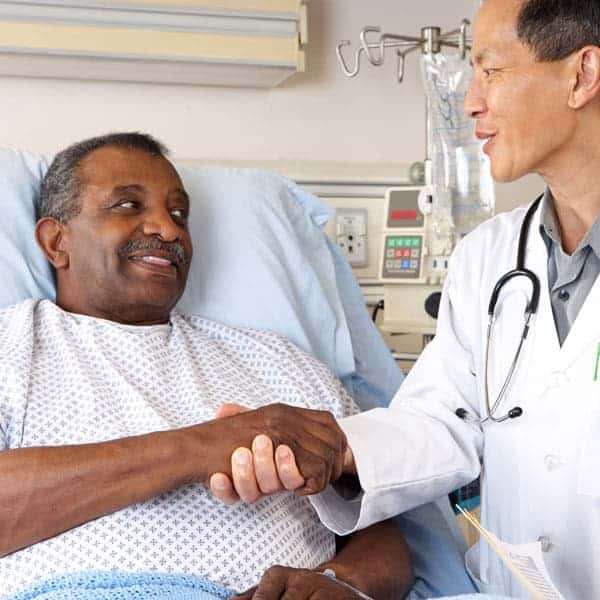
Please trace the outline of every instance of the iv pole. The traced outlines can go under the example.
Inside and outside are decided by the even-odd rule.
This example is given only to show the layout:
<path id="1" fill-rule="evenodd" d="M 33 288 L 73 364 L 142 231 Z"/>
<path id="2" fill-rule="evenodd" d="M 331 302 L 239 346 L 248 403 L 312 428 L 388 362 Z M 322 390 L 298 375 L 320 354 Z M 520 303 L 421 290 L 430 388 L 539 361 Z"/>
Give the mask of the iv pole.
<path id="1" fill-rule="evenodd" d="M 461 21 L 460 28 L 443 33 L 440 27 L 432 26 L 422 28 L 420 37 L 408 36 L 391 33 L 382 33 L 379 27 L 367 26 L 362 29 L 359 37 L 360 43 L 354 53 L 354 66 L 350 68 L 344 56 L 343 49 L 351 45 L 351 40 L 343 40 L 337 43 L 336 48 L 337 59 L 344 74 L 350 78 L 355 77 L 361 71 L 361 58 L 364 54 L 372 66 L 383 66 L 386 56 L 386 50 L 395 48 L 397 57 L 397 67 L 396 76 L 399 83 L 403 82 L 405 72 L 406 56 L 418 50 L 425 54 L 436 54 L 442 51 L 443 47 L 457 48 L 462 59 L 466 59 L 467 54 L 471 47 L 472 39 L 466 35 L 471 22 L 466 18 Z M 424 171 L 414 176 L 420 180 L 424 180 L 427 185 L 431 184 L 431 158 L 432 154 L 430 134 L 432 129 L 430 99 L 426 94 L 426 155 Z M 371 34 L 380 34 L 379 40 L 368 39 Z"/>

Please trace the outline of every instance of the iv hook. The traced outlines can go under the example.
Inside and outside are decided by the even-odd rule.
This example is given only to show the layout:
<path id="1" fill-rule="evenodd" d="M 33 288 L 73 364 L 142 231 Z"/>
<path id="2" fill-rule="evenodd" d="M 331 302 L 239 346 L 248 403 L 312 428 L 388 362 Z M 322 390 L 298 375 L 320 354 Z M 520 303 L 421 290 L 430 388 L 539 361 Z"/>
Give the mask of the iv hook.
<path id="1" fill-rule="evenodd" d="M 371 48 L 365 36 L 369 33 L 380 33 L 381 31 L 380 27 L 367 26 L 362 29 L 360 34 L 360 38 L 361 46 L 367 57 L 370 63 L 375 66 L 380 66 L 384 63 L 385 55 L 383 40 L 381 42 L 379 53 L 379 57 L 375 57 L 371 52 Z"/>
<path id="2" fill-rule="evenodd" d="M 461 21 L 459 39 L 459 50 L 462 60 L 465 60 L 467 53 L 468 46 L 467 35 L 467 30 L 470 25 L 471 24 L 469 20 L 465 18 Z"/>
<path id="3" fill-rule="evenodd" d="M 399 49 L 397 51 L 398 61 L 397 78 L 399 83 L 402 83 L 404 78 L 405 72 L 405 68 L 406 56 L 407 52 Z"/>
<path id="4" fill-rule="evenodd" d="M 347 77 L 355 77 L 358 73 L 360 69 L 360 55 L 362 48 L 359 47 L 355 52 L 355 65 L 353 70 L 349 69 L 345 60 L 343 56 L 342 49 L 343 47 L 351 45 L 351 40 L 342 40 L 336 44 L 336 54 L 342 70 Z"/>

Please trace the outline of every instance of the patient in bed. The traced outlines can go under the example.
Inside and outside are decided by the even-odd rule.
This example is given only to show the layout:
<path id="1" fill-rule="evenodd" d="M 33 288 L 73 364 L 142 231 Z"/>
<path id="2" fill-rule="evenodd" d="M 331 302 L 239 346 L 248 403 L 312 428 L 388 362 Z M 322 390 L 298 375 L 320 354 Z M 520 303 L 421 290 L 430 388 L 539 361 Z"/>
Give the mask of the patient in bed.
<path id="1" fill-rule="evenodd" d="M 193 246 L 186 226 L 191 202 L 161 143 L 142 134 L 113 134 L 74 145 L 57 156 L 44 179 L 36 239 L 56 271 L 57 301 L 31 299 L 0 312 L 0 575 L 0 598 L 56 575 L 82 571 L 181 573 L 203 577 L 238 593 L 260 583 L 260 598 L 280 598 L 287 586 L 298 600 L 319 593 L 329 599 L 360 597 L 335 580 L 313 572 L 331 567 L 340 579 L 376 598 L 401 598 L 412 580 L 406 545 L 392 523 L 383 523 L 342 542 L 322 526 L 306 497 L 288 492 L 262 499 L 255 504 L 223 505 L 206 490 L 211 472 L 231 473 L 230 455 L 236 447 L 275 441 L 275 459 L 285 461 L 291 450 L 304 457 L 306 492 L 316 479 L 340 474 L 345 439 L 320 425 L 357 411 L 353 401 L 326 367 L 278 335 L 262 331 L 232 328 L 173 310 L 185 287 Z M 214 417 L 224 402 L 235 402 L 257 410 L 219 419 Z M 273 402 L 296 406 L 292 419 Z M 400 570 L 398 556 L 406 557 Z"/>

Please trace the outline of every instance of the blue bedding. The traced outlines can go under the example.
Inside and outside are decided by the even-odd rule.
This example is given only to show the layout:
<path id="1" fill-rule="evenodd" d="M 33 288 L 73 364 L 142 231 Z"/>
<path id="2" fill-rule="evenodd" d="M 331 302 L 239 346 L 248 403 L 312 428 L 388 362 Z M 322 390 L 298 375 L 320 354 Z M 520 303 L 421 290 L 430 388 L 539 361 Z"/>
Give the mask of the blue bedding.
<path id="1" fill-rule="evenodd" d="M 178 600 L 223 600 L 231 597 L 235 593 L 221 586 L 193 576 L 155 573 L 137 574 L 102 572 L 85 572 L 58 576 L 41 583 L 29 589 L 12 596 L 9 600 L 154 600 L 163 599 Z"/>

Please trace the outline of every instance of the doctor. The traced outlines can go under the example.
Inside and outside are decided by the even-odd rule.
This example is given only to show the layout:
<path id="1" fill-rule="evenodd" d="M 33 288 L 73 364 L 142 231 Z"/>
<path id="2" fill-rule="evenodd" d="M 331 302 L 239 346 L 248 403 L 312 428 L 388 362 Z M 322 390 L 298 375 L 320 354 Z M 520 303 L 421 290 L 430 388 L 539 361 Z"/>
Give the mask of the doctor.
<path id="1" fill-rule="evenodd" d="M 352 501 L 345 500 L 331 486 L 313 500 L 322 520 L 338 534 L 346 534 L 445 494 L 482 475 L 482 524 L 509 544 L 540 541 L 551 578 L 566 599 L 600 599 L 600 280 L 600 94 L 600 3 L 596 0 L 485 0 L 475 22 L 472 58 L 475 74 L 464 107 L 474 121 L 497 182 L 513 181 L 529 173 L 539 173 L 547 183 L 546 193 L 524 223 L 529 206 L 495 217 L 461 241 L 453 257 L 442 300 L 436 338 L 425 350 L 388 409 L 378 409 L 340 421 L 353 457 L 348 456 L 346 471 L 356 473 L 363 492 Z M 251 499 L 266 486 L 271 492 L 276 470 L 280 487 L 301 487 L 302 464 L 266 456 L 254 449 L 255 473 L 234 473 L 235 490 L 215 476 L 213 491 L 224 499 Z M 484 591 L 526 597 L 524 592 L 484 542 L 469 550 L 467 566 Z M 517 266 L 519 245 L 523 254 L 520 268 L 532 272 L 506 279 L 495 301 L 486 369 L 490 299 L 500 279 Z M 530 311 L 529 330 L 522 333 Z M 536 280 L 540 287 L 536 305 Z"/>

